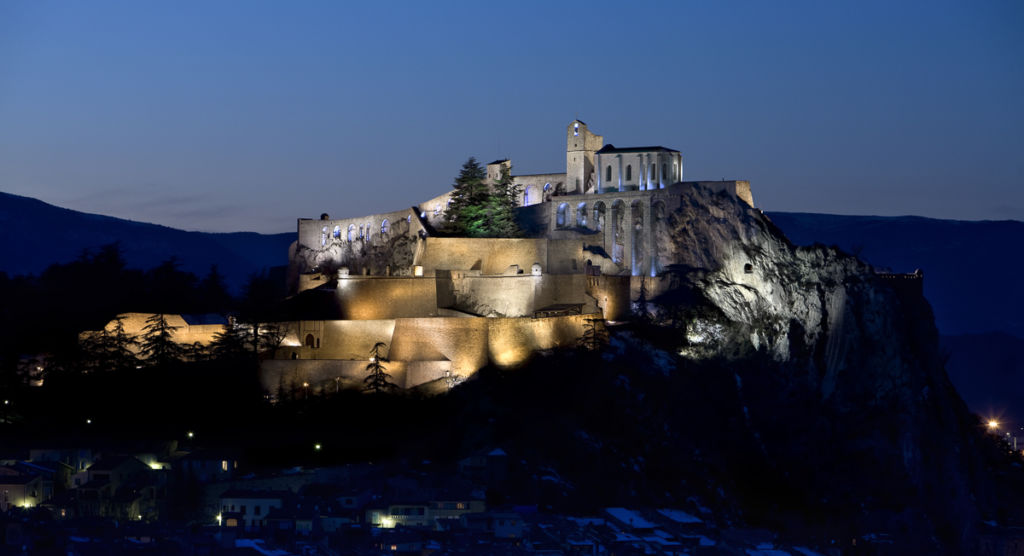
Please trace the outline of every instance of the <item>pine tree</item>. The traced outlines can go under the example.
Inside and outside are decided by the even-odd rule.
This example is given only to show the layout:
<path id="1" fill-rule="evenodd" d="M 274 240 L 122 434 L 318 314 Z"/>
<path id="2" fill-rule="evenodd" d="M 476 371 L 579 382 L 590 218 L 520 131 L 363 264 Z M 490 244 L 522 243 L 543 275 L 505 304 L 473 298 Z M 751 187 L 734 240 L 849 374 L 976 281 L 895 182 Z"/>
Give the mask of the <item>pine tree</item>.
<path id="1" fill-rule="evenodd" d="M 210 352 L 215 359 L 226 361 L 233 360 L 239 360 L 247 358 L 250 354 L 248 346 L 248 333 L 243 326 L 239 326 L 231 322 L 223 331 L 216 333 L 210 346 Z"/>
<path id="2" fill-rule="evenodd" d="M 584 319 L 584 331 L 582 336 L 578 342 L 580 348 L 590 351 L 596 351 L 601 349 L 609 341 L 607 330 L 605 326 L 605 319 L 597 317 L 589 317 Z"/>
<path id="3" fill-rule="evenodd" d="M 486 172 L 479 164 L 474 157 L 470 157 L 463 165 L 453 185 L 454 190 L 451 196 L 451 200 L 445 211 L 445 227 L 448 232 L 458 236 L 477 237 L 485 237 L 487 228 L 487 206 L 489 198 L 489 191 L 485 182 Z"/>
<path id="4" fill-rule="evenodd" d="M 135 352 L 132 348 L 139 345 L 138 339 L 126 333 L 122 319 L 119 317 L 114 320 L 114 327 L 110 330 L 104 329 L 98 333 L 94 333 L 82 342 L 83 353 L 82 370 L 86 372 L 123 371 L 135 368 L 138 362 Z"/>
<path id="5" fill-rule="evenodd" d="M 384 342 L 377 342 L 370 351 L 370 363 L 365 367 L 369 374 L 364 380 L 366 384 L 364 390 L 376 393 L 397 389 L 396 385 L 390 382 L 391 376 L 385 372 L 387 370 L 384 364 L 389 360 L 382 354 L 382 350 L 387 347 Z"/>
<path id="6" fill-rule="evenodd" d="M 515 210 L 518 205 L 518 198 L 521 188 L 515 184 L 511 174 L 511 165 L 503 165 L 500 179 L 495 184 L 489 197 L 488 208 L 489 217 L 488 222 L 488 236 L 495 237 L 512 238 L 521 236 L 521 231 L 515 217 Z"/>
<path id="7" fill-rule="evenodd" d="M 146 324 L 141 342 L 141 350 L 148 365 L 160 367 L 167 366 L 180 362 L 184 358 L 185 352 L 184 348 L 173 341 L 173 332 L 177 327 L 170 326 L 163 313 L 156 313 L 147 318 Z"/>

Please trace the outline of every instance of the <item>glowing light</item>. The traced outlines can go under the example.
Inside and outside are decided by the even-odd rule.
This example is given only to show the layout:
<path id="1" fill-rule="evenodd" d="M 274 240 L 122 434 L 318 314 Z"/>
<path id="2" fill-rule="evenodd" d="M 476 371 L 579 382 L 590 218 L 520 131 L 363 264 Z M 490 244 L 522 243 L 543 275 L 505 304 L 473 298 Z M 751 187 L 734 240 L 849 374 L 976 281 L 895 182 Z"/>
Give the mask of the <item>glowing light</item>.
<path id="1" fill-rule="evenodd" d="M 307 382 L 303 382 L 303 386 L 304 388 L 308 388 L 309 387 L 309 383 Z"/>
<path id="2" fill-rule="evenodd" d="M 88 418 L 86 420 L 86 424 L 92 424 L 92 420 Z"/>
<path id="3" fill-rule="evenodd" d="M 5 399 L 4 401 L 4 405 L 9 405 L 9 400 Z"/>
<path id="4" fill-rule="evenodd" d="M 33 503 L 29 500 L 27 499 L 22 502 L 21 507 L 24 508 L 33 508 Z"/>
<path id="5" fill-rule="evenodd" d="M 218 526 L 221 526 L 222 524 L 222 514 L 218 513 L 216 517 L 216 519 Z"/>
<path id="6" fill-rule="evenodd" d="M 187 433 L 187 437 L 190 439 L 194 438 L 194 432 L 192 431 L 188 431 Z"/>
<path id="7" fill-rule="evenodd" d="M 991 429 L 995 429 L 999 427 L 999 422 L 995 420 L 989 420 L 987 423 L 988 428 Z"/>
<path id="8" fill-rule="evenodd" d="M 395 520 L 391 517 L 382 517 L 380 525 L 381 528 L 395 528 Z"/>
<path id="9" fill-rule="evenodd" d="M 322 447 L 322 445 L 318 443 L 314 445 L 314 450 L 316 451 L 320 451 Z"/>

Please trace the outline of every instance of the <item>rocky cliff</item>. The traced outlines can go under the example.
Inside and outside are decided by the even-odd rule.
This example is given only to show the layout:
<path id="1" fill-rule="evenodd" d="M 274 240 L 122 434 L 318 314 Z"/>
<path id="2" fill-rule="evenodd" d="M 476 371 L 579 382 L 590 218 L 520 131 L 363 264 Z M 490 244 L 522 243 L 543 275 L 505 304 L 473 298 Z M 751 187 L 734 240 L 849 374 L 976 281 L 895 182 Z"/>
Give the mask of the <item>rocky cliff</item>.
<path id="1" fill-rule="evenodd" d="M 668 233 L 659 236 L 659 251 L 673 264 L 662 294 L 652 306 L 663 323 L 679 329 L 675 349 L 694 369 L 711 362 L 732 371 L 746 428 L 769 466 L 777 466 L 781 477 L 807 498 L 801 504 L 832 510 L 844 519 L 871 519 L 879 530 L 903 529 L 934 539 L 937 547 L 970 546 L 981 513 L 994 507 L 987 476 L 978 471 L 983 466 L 976 423 L 948 380 L 938 349 L 938 338 L 929 304 L 922 296 L 895 288 L 857 258 L 824 246 L 794 247 L 763 214 L 729 197 L 695 187 L 668 217 Z"/>

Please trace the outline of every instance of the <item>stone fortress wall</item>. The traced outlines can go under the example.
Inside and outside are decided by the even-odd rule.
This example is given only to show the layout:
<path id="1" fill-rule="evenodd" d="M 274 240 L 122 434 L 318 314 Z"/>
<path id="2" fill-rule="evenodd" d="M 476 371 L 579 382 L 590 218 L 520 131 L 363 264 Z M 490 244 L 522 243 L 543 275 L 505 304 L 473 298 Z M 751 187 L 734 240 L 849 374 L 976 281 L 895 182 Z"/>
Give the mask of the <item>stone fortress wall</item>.
<path id="1" fill-rule="evenodd" d="M 749 181 L 682 182 L 682 155 L 664 147 L 614 148 L 576 119 L 567 126 L 566 172 L 512 177 L 521 188 L 519 216 L 530 237 L 513 239 L 437 238 L 450 198 L 450 192 L 400 211 L 348 219 L 299 219 L 297 241 L 290 253 L 290 272 L 296 297 L 319 295 L 317 303 L 331 304 L 330 316 L 290 320 L 284 344 L 264 366 L 263 384 L 268 388 L 298 381 L 323 389 L 365 377 L 368 352 L 380 340 L 390 345 L 389 373 L 404 388 L 467 376 L 488 363 L 509 367 L 522 363 L 535 351 L 573 344 L 582 335 L 585 318 L 619 319 L 627 315 L 642 277 L 656 277 L 672 263 L 672 254 L 660 251 L 668 242 L 668 216 L 681 205 L 681 192 L 696 187 L 734 196 L 753 206 Z M 487 165 L 487 181 L 494 184 L 510 161 L 499 160 Z"/>

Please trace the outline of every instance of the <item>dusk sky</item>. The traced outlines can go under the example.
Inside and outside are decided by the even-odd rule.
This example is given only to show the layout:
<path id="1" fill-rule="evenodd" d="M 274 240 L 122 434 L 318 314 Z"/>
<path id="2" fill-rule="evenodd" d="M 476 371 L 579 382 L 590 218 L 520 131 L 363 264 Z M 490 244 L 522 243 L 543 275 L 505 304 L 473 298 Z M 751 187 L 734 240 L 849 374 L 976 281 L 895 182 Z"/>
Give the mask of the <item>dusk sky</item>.
<path id="1" fill-rule="evenodd" d="M 447 191 L 465 158 L 511 158 L 517 173 L 565 172 L 565 126 L 577 116 L 615 146 L 662 145 L 682 151 L 686 179 L 747 179 L 762 210 L 1024 220 L 1024 1 L 848 2 L 310 2 L 0 2 L 0 190 L 79 210 L 203 231 L 293 232 L 298 217 L 351 216 L 401 209 Z"/>

